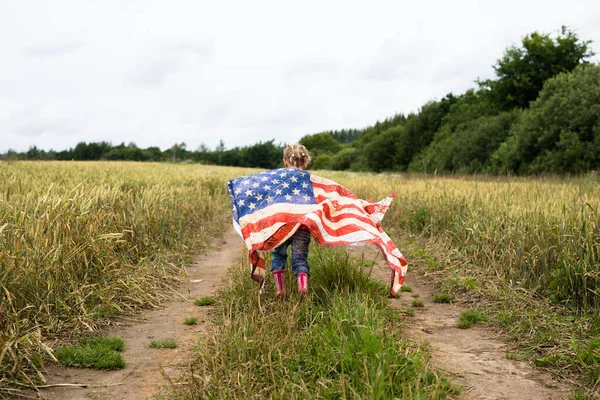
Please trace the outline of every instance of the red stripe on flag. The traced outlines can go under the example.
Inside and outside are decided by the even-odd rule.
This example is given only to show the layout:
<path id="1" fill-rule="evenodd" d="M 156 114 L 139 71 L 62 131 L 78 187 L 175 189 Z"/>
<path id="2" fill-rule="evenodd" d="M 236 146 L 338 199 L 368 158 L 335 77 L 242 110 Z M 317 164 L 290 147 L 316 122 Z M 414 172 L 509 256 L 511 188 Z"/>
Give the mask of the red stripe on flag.
<path id="1" fill-rule="evenodd" d="M 317 182 L 313 182 L 313 187 L 316 187 L 322 189 L 327 192 L 332 193 L 336 193 L 340 195 L 341 196 L 346 197 L 352 199 L 358 200 L 356 196 L 354 194 L 344 187 L 340 185 L 332 184 L 322 184 Z"/>

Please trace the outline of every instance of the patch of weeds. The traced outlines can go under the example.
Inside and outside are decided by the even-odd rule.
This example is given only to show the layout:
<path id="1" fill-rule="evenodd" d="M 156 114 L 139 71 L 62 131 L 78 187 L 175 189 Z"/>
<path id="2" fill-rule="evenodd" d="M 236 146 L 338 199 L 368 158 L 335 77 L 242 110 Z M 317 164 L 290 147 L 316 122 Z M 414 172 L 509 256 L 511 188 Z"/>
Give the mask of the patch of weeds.
<path id="1" fill-rule="evenodd" d="M 540 357 L 535 359 L 534 362 L 535 366 L 540 367 L 546 367 L 552 364 L 560 359 L 561 358 L 557 355 L 552 355 L 554 356 Z"/>
<path id="2" fill-rule="evenodd" d="M 418 259 L 426 262 L 426 266 L 428 270 L 436 270 L 440 269 L 436 261 L 427 251 L 424 247 L 418 245 L 413 249 L 407 249 L 408 253 L 411 259 Z"/>
<path id="3" fill-rule="evenodd" d="M 62 347 L 56 350 L 55 355 L 60 364 L 65 366 L 110 370 L 120 369 L 124 367 L 125 363 L 120 353 L 124 347 L 124 343 L 122 339 L 116 338 L 110 338 L 92 337 L 81 341 L 78 345 Z"/>
<path id="4" fill-rule="evenodd" d="M 96 312 L 92 314 L 92 318 L 95 320 L 99 320 L 115 315 L 114 311 L 108 308 L 101 305 L 98 305 L 95 311 Z"/>
<path id="5" fill-rule="evenodd" d="M 462 312 L 460 316 L 459 321 L 456 325 L 456 327 L 462 329 L 466 329 L 472 327 L 473 325 L 481 323 L 486 321 L 487 319 L 486 315 L 479 311 L 475 309 L 469 309 Z"/>
<path id="6" fill-rule="evenodd" d="M 429 211 L 424 207 L 419 207 L 410 217 L 410 227 L 412 232 L 417 233 L 424 234 L 426 237 L 427 226 L 430 219 Z"/>
<path id="7" fill-rule="evenodd" d="M 196 299 L 193 303 L 197 306 L 208 306 L 212 305 L 216 303 L 216 300 L 213 298 L 208 296 L 200 299 Z"/>
<path id="8" fill-rule="evenodd" d="M 434 296 L 434 302 L 437 303 L 451 303 L 453 299 L 452 296 L 451 296 L 447 294 L 437 294 L 435 295 Z"/>
<path id="9" fill-rule="evenodd" d="M 597 384 L 600 380 L 600 366 L 592 366 L 584 370 L 584 374 L 589 381 L 597 385 Z"/>
<path id="10" fill-rule="evenodd" d="M 198 321 L 196 317 L 188 317 L 184 319 L 184 324 L 189 325 L 197 325 L 197 321 Z"/>
<path id="11" fill-rule="evenodd" d="M 411 317 L 414 316 L 415 312 L 415 309 L 411 307 L 403 309 L 400 311 L 404 314 L 403 315 Z"/>
<path id="12" fill-rule="evenodd" d="M 586 396 L 584 392 L 578 391 L 577 391 L 573 393 L 571 399 L 574 400 L 586 400 Z"/>
<path id="13" fill-rule="evenodd" d="M 409 249 L 408 252 L 410 254 L 410 258 L 415 259 L 422 259 L 427 257 L 427 253 L 426 249 L 422 246 L 418 245 L 415 245 L 413 249 Z"/>
<path id="14" fill-rule="evenodd" d="M 589 365 L 596 365 L 600 363 L 600 338 L 591 339 L 582 355 L 582 358 L 585 363 Z"/>
<path id="15" fill-rule="evenodd" d="M 498 312 L 498 319 L 501 325 L 505 327 L 509 327 L 514 323 L 515 319 L 514 311 L 510 310 L 505 310 L 507 311 L 502 311 Z"/>
<path id="16" fill-rule="evenodd" d="M 224 323 L 224 318 L 222 317 L 217 317 L 212 320 L 213 324 L 218 325 L 223 325 Z"/>
<path id="17" fill-rule="evenodd" d="M 427 259 L 427 268 L 432 271 L 438 270 L 441 269 L 441 268 L 435 260 L 431 257 L 430 257 L 428 258 Z"/>
<path id="18" fill-rule="evenodd" d="M 468 288 L 469 288 L 473 290 L 477 288 L 478 286 L 478 282 L 474 279 L 467 279 L 462 283 Z"/>
<path id="19" fill-rule="evenodd" d="M 404 315 L 411 315 L 415 310 L 408 304 L 401 304 L 399 309 L 391 307 L 388 297 L 390 287 L 369 278 L 368 271 L 336 249 L 317 249 L 308 256 L 319 267 L 311 277 L 312 292 L 300 302 L 293 298 L 286 301 L 268 301 L 258 298 L 250 280 L 238 278 L 247 276 L 246 264 L 230 269 L 229 276 L 241 285 L 227 285 L 219 297 L 219 309 L 214 311 L 221 319 L 218 338 L 210 334 L 199 348 L 194 367 L 199 373 L 192 376 L 189 398 L 250 397 L 259 391 L 264 398 L 279 398 L 284 391 L 287 398 L 398 398 L 402 397 L 427 398 L 446 398 L 459 392 L 443 375 L 430 366 L 426 349 L 402 336 L 401 328 L 406 321 Z M 267 373 L 248 374 L 249 369 Z M 285 343 L 285 351 L 281 351 L 281 343 Z"/>
<path id="20" fill-rule="evenodd" d="M 416 308 L 424 307 L 424 302 L 421 300 L 413 300 L 412 302 L 412 306 Z"/>
<path id="21" fill-rule="evenodd" d="M 421 296 L 417 293 L 413 293 L 411 296 L 411 297 L 415 298 L 419 298 L 417 297 Z"/>
<path id="22" fill-rule="evenodd" d="M 376 263 L 376 261 L 363 258 L 362 257 L 359 261 L 359 265 L 364 268 L 372 268 Z"/>
<path id="23" fill-rule="evenodd" d="M 174 349 L 178 347 L 177 343 L 173 341 L 152 341 L 150 344 L 149 348 L 163 349 L 165 348 Z"/>
<path id="24" fill-rule="evenodd" d="M 401 292 L 412 292 L 413 289 L 411 285 L 403 285 L 401 288 Z"/>
<path id="25" fill-rule="evenodd" d="M 506 359 L 520 361 L 524 361 L 528 359 L 528 355 L 524 353 L 506 353 L 505 356 Z"/>
<path id="26" fill-rule="evenodd" d="M 461 282 L 461 278 L 454 276 L 450 276 L 445 279 L 443 283 L 443 287 L 444 291 L 452 292 L 455 291 L 460 290 L 463 286 Z M 457 271 L 453 271 L 454 274 Z"/>
<path id="27" fill-rule="evenodd" d="M 597 383 L 600 379 L 600 338 L 593 338 L 585 345 L 580 345 L 574 340 L 571 341 L 570 348 L 575 352 L 577 360 L 584 370 L 584 374 L 588 381 Z"/>
<path id="28" fill-rule="evenodd" d="M 474 278 L 468 278 L 464 276 L 453 276 L 447 278 L 444 283 L 446 290 L 451 292 L 454 291 L 464 292 L 467 291 L 475 290 L 481 286 L 478 280 Z M 453 273 L 458 274 L 459 272 L 455 270 Z"/>

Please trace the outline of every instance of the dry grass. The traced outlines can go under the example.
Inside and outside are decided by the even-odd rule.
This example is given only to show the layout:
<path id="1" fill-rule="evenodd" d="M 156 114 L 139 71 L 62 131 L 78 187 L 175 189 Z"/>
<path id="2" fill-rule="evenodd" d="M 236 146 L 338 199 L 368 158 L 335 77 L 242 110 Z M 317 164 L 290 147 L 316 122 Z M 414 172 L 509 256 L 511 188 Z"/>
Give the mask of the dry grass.
<path id="1" fill-rule="evenodd" d="M 213 316 L 214 330 L 202 335 L 187 384 L 178 387 L 178 393 L 168 398 L 189 399 L 207 398 L 216 399 L 305 399 L 309 398 L 330 399 L 352 398 L 392 399 L 436 399 L 453 398 L 460 390 L 428 363 L 428 349 L 402 336 L 403 318 L 401 311 L 389 307 L 387 286 L 369 278 L 369 273 L 359 260 L 351 259 L 342 249 L 311 249 L 309 264 L 317 266 L 311 272 L 309 293 L 301 298 L 294 290 L 284 299 L 275 299 L 274 283 L 269 275 L 265 292 L 259 297 L 255 283 L 248 278 L 247 257 L 232 267 L 220 292 Z M 287 283 L 294 283 L 293 274 L 287 273 Z"/>
<path id="2" fill-rule="evenodd" d="M 359 197 L 379 199 L 391 192 L 397 192 L 397 197 L 382 224 L 409 259 L 409 273 L 424 272 L 440 292 L 451 296 L 458 302 L 476 304 L 485 309 L 490 323 L 503 327 L 512 340 L 521 357 L 561 378 L 578 381 L 587 395 L 598 392 L 600 385 L 600 367 L 592 361 L 600 358 L 600 260 L 600 177 L 593 174 L 584 177 L 567 179 L 539 178 L 426 177 L 395 175 L 366 175 L 346 173 L 329 173 L 329 177 L 353 189 Z"/>
<path id="3" fill-rule="evenodd" d="M 435 237 L 446 240 L 477 265 L 517 285 L 530 289 L 554 302 L 583 310 L 596 310 L 600 305 L 600 179 L 596 174 L 574 179 L 547 179 L 504 178 L 484 179 L 453 177 L 423 177 L 392 175 L 380 175 L 368 176 L 363 174 L 339 173 L 327 175 L 351 188 L 360 197 L 379 199 L 392 192 L 397 192 L 397 197 L 383 222 L 383 227 L 391 231 L 399 229 L 428 237 Z"/>
<path id="4" fill-rule="evenodd" d="M 225 168 L 160 164 L 54 162 L 50 163 L 20 162 L 16 163 L 0 163 L 0 317 L 0 393 L 12 383 L 33 384 L 36 369 L 52 356 L 53 340 L 57 337 L 76 336 L 81 332 L 95 330 L 105 318 L 142 307 L 157 305 L 163 298 L 160 289 L 178 282 L 177 276 L 189 255 L 206 249 L 210 238 L 216 236 L 230 221 L 226 180 L 241 172 Z"/>
<path id="5" fill-rule="evenodd" d="M 162 301 L 161 288 L 175 284 L 186 257 L 207 247 L 209 239 L 230 223 L 229 201 L 225 185 L 228 178 L 249 174 L 250 170 L 187 165 L 120 163 L 0 163 L 0 286 L 0 391 L 13 382 L 30 383 L 38 367 L 52 355 L 53 338 L 96 329 L 105 318 Z M 448 257 L 443 263 L 416 247 L 408 255 L 412 267 L 417 259 L 425 269 L 440 271 L 443 292 L 470 292 L 487 298 L 497 312 L 489 314 L 490 323 L 495 321 L 528 345 L 532 355 L 560 366 L 581 368 L 597 384 L 600 370 L 589 362 L 597 359 L 600 316 L 600 180 L 596 174 L 574 179 L 549 179 L 434 177 L 318 172 L 347 186 L 360 197 L 378 200 L 395 191 L 398 195 L 382 224 L 395 238 L 404 231 L 417 235 L 418 243 L 431 237 L 443 244 Z M 401 251 L 407 249 L 402 241 L 397 241 Z"/>

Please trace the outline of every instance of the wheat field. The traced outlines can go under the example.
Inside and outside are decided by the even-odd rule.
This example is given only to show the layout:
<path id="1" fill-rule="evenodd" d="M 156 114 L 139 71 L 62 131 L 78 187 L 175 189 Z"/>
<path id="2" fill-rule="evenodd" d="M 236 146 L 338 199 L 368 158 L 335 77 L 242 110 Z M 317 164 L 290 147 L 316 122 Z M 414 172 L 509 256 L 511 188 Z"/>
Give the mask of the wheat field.
<path id="1" fill-rule="evenodd" d="M 44 361 L 52 358 L 53 343 L 80 332 L 95 329 L 112 316 L 135 309 L 157 305 L 165 296 L 163 288 L 176 284 L 181 268 L 193 255 L 206 250 L 210 239 L 229 227 L 231 219 L 229 198 L 226 189 L 227 180 L 256 170 L 195 165 L 115 162 L 2 162 L 0 166 L 0 350 L 0 385 L 29 384 Z M 525 287 L 554 302 L 584 312 L 595 312 L 600 305 L 600 179 L 595 175 L 569 179 L 549 178 L 435 177 L 316 171 L 350 188 L 359 197 L 378 200 L 395 191 L 396 197 L 382 225 L 391 233 L 406 231 L 426 237 L 443 237 L 477 265 L 503 279 Z"/>
<path id="2" fill-rule="evenodd" d="M 156 305 L 162 300 L 165 286 L 176 284 L 179 270 L 189 257 L 206 249 L 210 238 L 219 234 L 230 221 L 226 181 L 240 170 L 190 165 L 118 163 L 24 162 L 20 163 L 0 163 L 0 307 L 0 382 L 17 381 L 27 384 L 32 372 L 51 356 L 50 345 L 54 339 L 97 328 L 105 318 L 134 309 Z"/>

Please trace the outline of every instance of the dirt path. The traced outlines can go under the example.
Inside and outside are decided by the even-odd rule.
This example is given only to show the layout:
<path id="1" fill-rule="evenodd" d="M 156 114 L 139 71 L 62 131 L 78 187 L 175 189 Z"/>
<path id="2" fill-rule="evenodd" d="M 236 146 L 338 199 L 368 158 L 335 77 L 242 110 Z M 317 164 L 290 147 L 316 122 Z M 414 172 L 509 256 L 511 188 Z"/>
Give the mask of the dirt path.
<path id="1" fill-rule="evenodd" d="M 197 336 L 203 334 L 203 323 L 207 323 L 208 311 L 206 307 L 198 307 L 193 304 L 193 299 L 210 295 L 220 283 L 228 268 L 240 254 L 243 243 L 235 231 L 231 230 L 222 238 L 214 239 L 213 244 L 216 249 L 196 258 L 194 264 L 187 267 L 187 276 L 178 291 L 180 295 L 160 308 L 143 312 L 134 319 L 121 319 L 105 335 L 123 338 L 127 347 L 122 354 L 128 366 L 121 370 L 109 372 L 57 367 L 50 368 L 47 378 L 49 384 L 91 384 L 89 388 L 61 387 L 40 390 L 38 398 L 67 400 L 82 399 L 146 399 L 160 393 L 163 386 L 177 380 L 187 368 L 189 362 L 193 357 L 192 352 Z M 152 340 L 173 340 L 180 346 L 176 349 L 153 349 L 148 347 Z M 191 316 L 198 317 L 198 325 L 190 326 L 183 324 L 184 319 Z"/>
<path id="2" fill-rule="evenodd" d="M 49 370 L 48 380 L 50 384 L 90 384 L 89 388 L 59 387 L 43 390 L 36 395 L 43 399 L 147 399 L 159 394 L 164 386 L 179 379 L 189 364 L 197 335 L 202 335 L 208 317 L 206 308 L 194 306 L 192 299 L 212 294 L 243 246 L 235 231 L 230 231 L 213 243 L 216 249 L 196 259 L 194 264 L 187 268 L 188 275 L 179 289 L 180 297 L 167 303 L 163 308 L 143 312 L 137 320 L 121 320 L 105 334 L 124 338 L 126 345 L 123 355 L 127 363 L 126 369 L 111 372 L 55 367 Z M 527 363 L 505 359 L 505 353 L 511 350 L 498 333 L 489 328 L 479 327 L 463 330 L 454 327 L 462 308 L 457 305 L 432 303 L 433 291 L 417 273 L 409 274 L 406 283 L 413 287 L 413 291 L 424 304 L 407 323 L 407 334 L 415 340 L 430 342 L 432 349 L 432 362 L 438 368 L 454 376 L 464 386 L 460 399 L 565 399 L 568 391 L 548 376 L 530 367 Z M 372 270 L 373 277 L 389 283 L 389 270 L 373 245 L 346 248 L 354 255 L 379 260 Z M 174 350 L 158 350 L 147 347 L 152 340 L 174 340 L 180 347 Z M 414 299 L 410 293 L 404 293 L 400 299 L 391 300 L 394 305 L 410 304 Z M 188 316 L 196 316 L 200 323 L 196 326 L 186 326 L 182 322 Z"/>
<path id="3" fill-rule="evenodd" d="M 412 295 L 418 293 L 418 299 L 423 301 L 424 307 L 415 308 L 415 315 L 407 322 L 407 333 L 413 340 L 431 343 L 432 361 L 434 366 L 452 375 L 464 387 L 459 399 L 498 399 L 551 400 L 568 398 L 570 390 L 552 379 L 549 375 L 536 370 L 525 362 L 506 359 L 505 355 L 511 349 L 502 339 L 502 333 L 486 327 L 475 327 L 468 329 L 459 329 L 454 326 L 464 308 L 453 304 L 440 304 L 432 302 L 434 293 L 423 276 L 409 271 L 405 284 L 412 286 L 412 293 L 405 292 L 399 299 L 391 299 L 392 304 L 396 306 L 410 305 L 415 299 Z M 348 248 L 351 254 L 373 260 L 378 260 L 372 271 L 372 276 L 389 284 L 390 270 L 375 246 L 352 246 Z"/>

